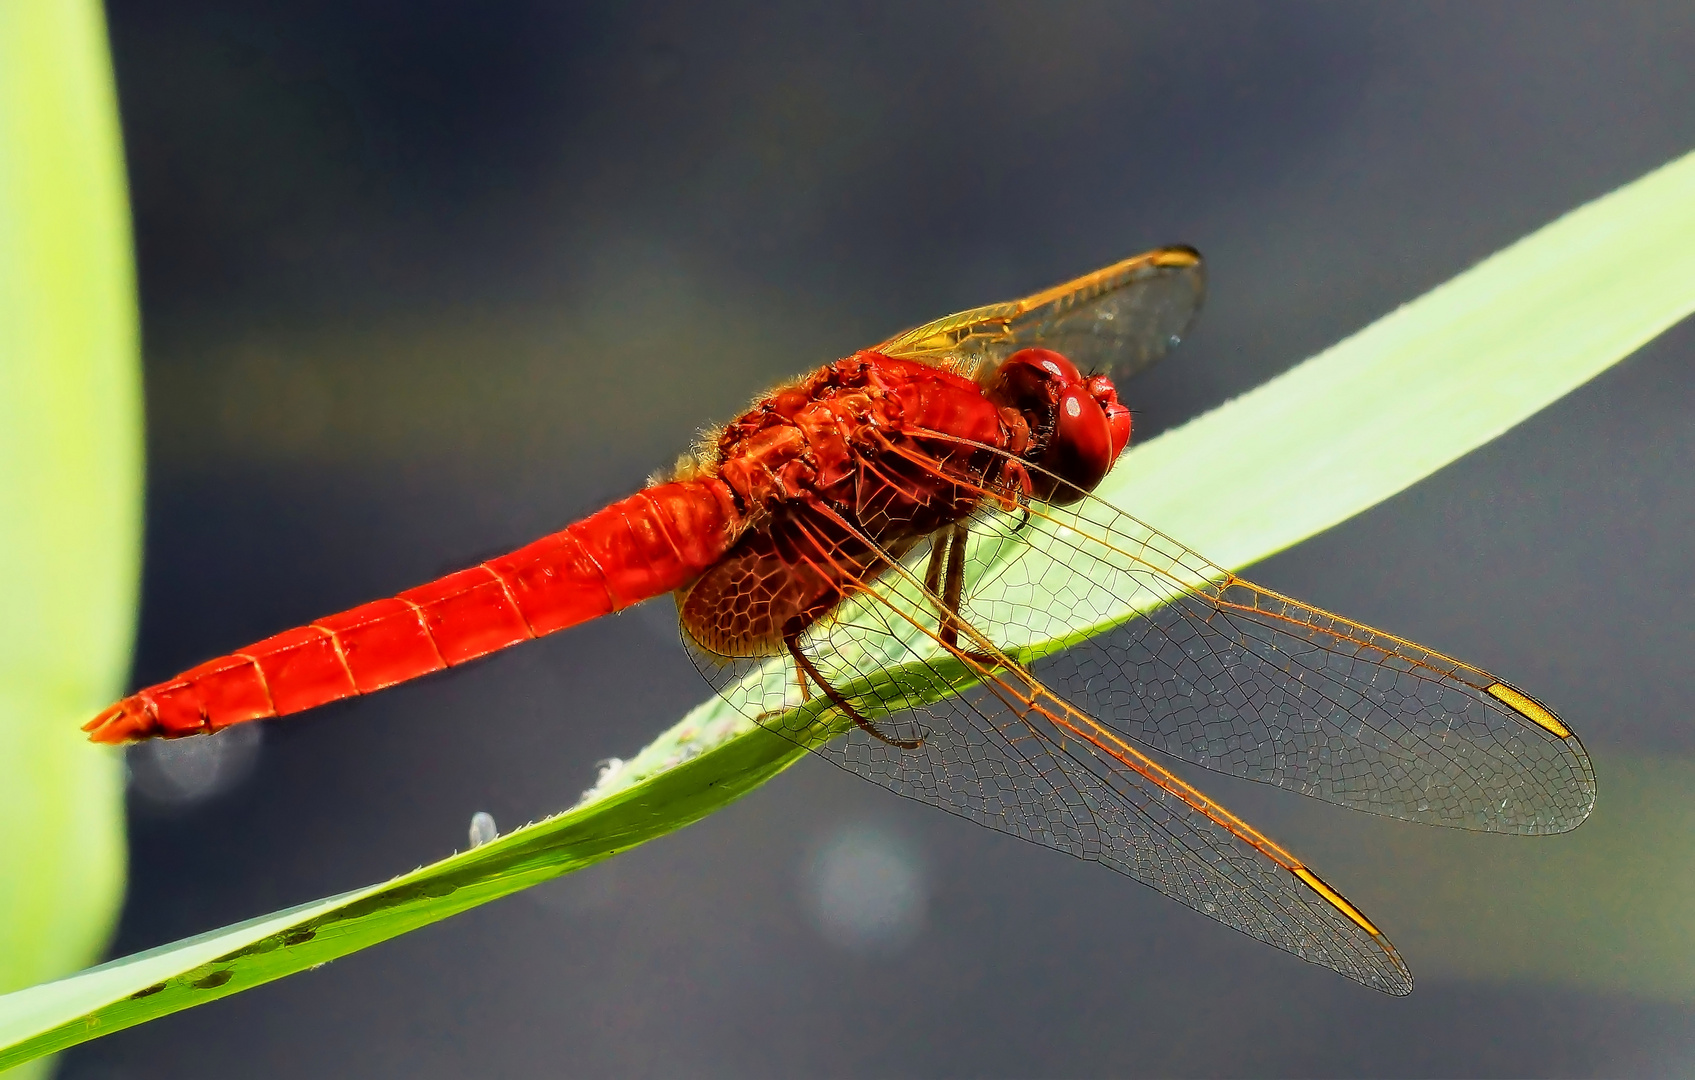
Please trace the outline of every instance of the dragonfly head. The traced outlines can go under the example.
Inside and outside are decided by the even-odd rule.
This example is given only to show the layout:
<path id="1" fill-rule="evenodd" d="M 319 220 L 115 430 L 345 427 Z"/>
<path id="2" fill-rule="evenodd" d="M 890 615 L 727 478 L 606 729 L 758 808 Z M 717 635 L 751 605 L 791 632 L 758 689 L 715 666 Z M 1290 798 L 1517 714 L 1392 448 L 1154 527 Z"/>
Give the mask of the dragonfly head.
<path id="1" fill-rule="evenodd" d="M 1085 378 L 1070 360 L 1048 349 L 1024 349 L 1005 359 L 993 375 L 984 394 L 996 405 L 1017 412 L 1029 429 L 1030 441 L 1022 456 L 1043 471 L 1035 476 L 1033 494 L 1050 502 L 1069 503 L 1095 488 L 1127 444 L 1131 433 L 1131 412 L 1118 402 L 1115 387 L 1104 374 Z"/>

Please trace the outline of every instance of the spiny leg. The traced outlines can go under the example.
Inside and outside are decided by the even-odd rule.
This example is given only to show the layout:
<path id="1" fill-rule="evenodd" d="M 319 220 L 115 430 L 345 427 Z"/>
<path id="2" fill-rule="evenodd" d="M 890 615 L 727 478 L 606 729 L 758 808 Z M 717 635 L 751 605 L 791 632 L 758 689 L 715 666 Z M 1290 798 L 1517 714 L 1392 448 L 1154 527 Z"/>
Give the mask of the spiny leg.
<path id="1" fill-rule="evenodd" d="M 944 586 L 942 597 L 943 611 L 940 628 L 942 642 L 950 649 L 957 649 L 959 630 L 958 614 L 964 579 L 964 564 L 967 530 L 963 524 L 955 523 L 950 530 Z"/>
<path id="2" fill-rule="evenodd" d="M 896 739 L 882 733 L 858 712 L 849 701 L 826 680 L 800 647 L 799 638 L 804 629 L 799 619 L 794 619 L 785 627 L 784 642 L 804 679 L 809 678 L 821 689 L 831 702 L 844 712 L 856 725 L 878 740 L 895 747 L 908 750 L 920 748 L 923 739 L 909 741 Z"/>
<path id="3" fill-rule="evenodd" d="M 801 701 L 803 705 L 809 702 L 811 697 L 808 680 L 805 671 L 797 662 L 795 673 Z"/>
<path id="4" fill-rule="evenodd" d="M 964 581 L 968 527 L 962 523 L 955 523 L 944 533 L 938 532 L 926 580 L 926 587 L 935 594 L 936 578 L 940 576 L 940 556 L 946 542 L 946 568 L 941 597 L 943 609 L 940 624 L 940 641 L 950 650 L 955 651 L 978 664 L 991 669 L 999 666 L 999 661 L 990 654 L 967 650 L 959 650 L 958 645 L 960 627 L 959 610 Z"/>
<path id="5" fill-rule="evenodd" d="M 932 548 L 926 571 L 925 588 L 928 593 L 935 595 L 940 591 L 942 570 L 945 562 L 948 539 L 950 529 L 938 530 L 934 536 Z"/>

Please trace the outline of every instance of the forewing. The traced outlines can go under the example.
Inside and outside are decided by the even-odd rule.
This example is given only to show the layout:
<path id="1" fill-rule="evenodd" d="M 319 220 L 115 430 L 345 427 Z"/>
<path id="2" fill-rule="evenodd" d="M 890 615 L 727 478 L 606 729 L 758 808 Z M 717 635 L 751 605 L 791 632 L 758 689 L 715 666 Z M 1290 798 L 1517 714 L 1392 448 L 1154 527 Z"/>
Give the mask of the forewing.
<path id="1" fill-rule="evenodd" d="M 1596 780 L 1580 740 L 1550 711 L 1495 676 L 1404 640 L 1265 590 L 1234 576 L 1101 500 L 1088 498 L 1069 510 L 1038 506 L 1037 520 L 1023 530 L 1003 514 L 983 515 L 976 523 L 975 579 L 963 607 L 976 627 L 1004 648 L 1022 655 L 1052 691 L 1130 739 L 1207 768 L 1272 784 L 1367 812 L 1470 830 L 1532 834 L 1565 832 L 1582 822 L 1593 807 Z M 1045 644 L 1059 637 L 1069 648 Z"/>
<path id="2" fill-rule="evenodd" d="M 816 685 L 803 692 L 792 662 L 729 662 L 692 649 L 703 673 L 744 713 L 845 768 L 910 798 L 938 806 L 984 825 L 1107 866 L 1244 933 L 1390 994 L 1408 993 L 1412 977 L 1386 938 L 1361 915 L 1284 851 L 1017 670 L 988 668 L 937 640 L 937 600 L 921 586 L 923 550 L 846 602 L 839 616 L 816 625 L 802 638 L 802 649 L 832 686 L 868 723 L 857 727 L 825 699 Z"/>
<path id="3" fill-rule="evenodd" d="M 997 361 L 1024 347 L 1046 347 L 1064 354 L 1085 371 L 1106 371 L 1119 381 L 1155 362 L 1182 339 L 1202 305 L 1206 283 L 1204 263 L 1198 253 L 1187 247 L 1167 247 L 1141 254 L 1020 300 L 1004 302 L 949 316 L 898 335 L 874 348 L 887 355 L 944 364 L 970 376 L 984 363 Z"/>

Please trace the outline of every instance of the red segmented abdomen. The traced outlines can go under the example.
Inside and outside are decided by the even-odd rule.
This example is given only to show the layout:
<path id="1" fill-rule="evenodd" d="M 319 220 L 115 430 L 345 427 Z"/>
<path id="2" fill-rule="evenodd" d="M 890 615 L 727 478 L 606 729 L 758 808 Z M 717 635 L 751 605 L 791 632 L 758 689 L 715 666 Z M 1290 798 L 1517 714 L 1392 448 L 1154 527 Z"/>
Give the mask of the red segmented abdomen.
<path id="1" fill-rule="evenodd" d="M 380 689 L 471 660 L 522 641 L 564 629 L 686 585 L 725 554 L 741 531 L 742 520 L 728 485 L 716 478 L 654 486 L 509 554 L 386 599 L 360 606 L 272 637 L 128 696 L 83 727 L 95 742 L 119 743 L 153 736 L 174 737 L 210 732 L 243 721 L 290 714 L 335 700 Z"/>

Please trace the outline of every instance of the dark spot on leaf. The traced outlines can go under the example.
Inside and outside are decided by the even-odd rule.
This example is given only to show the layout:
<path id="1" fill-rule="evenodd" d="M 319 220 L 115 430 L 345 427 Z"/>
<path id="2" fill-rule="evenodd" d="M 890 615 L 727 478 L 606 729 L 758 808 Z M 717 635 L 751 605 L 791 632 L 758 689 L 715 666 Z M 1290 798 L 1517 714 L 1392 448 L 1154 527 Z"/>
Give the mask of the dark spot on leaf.
<path id="1" fill-rule="evenodd" d="M 442 878 L 399 886 L 350 904 L 338 911 L 329 913 L 319 918 L 320 926 L 362 918 L 408 904 L 449 896 L 459 888 L 459 882 Z"/>
<path id="2" fill-rule="evenodd" d="M 219 962 L 233 961 L 242 958 L 262 954 L 273 950 L 279 947 L 280 943 L 275 936 L 262 939 L 234 952 L 218 957 Z"/>

